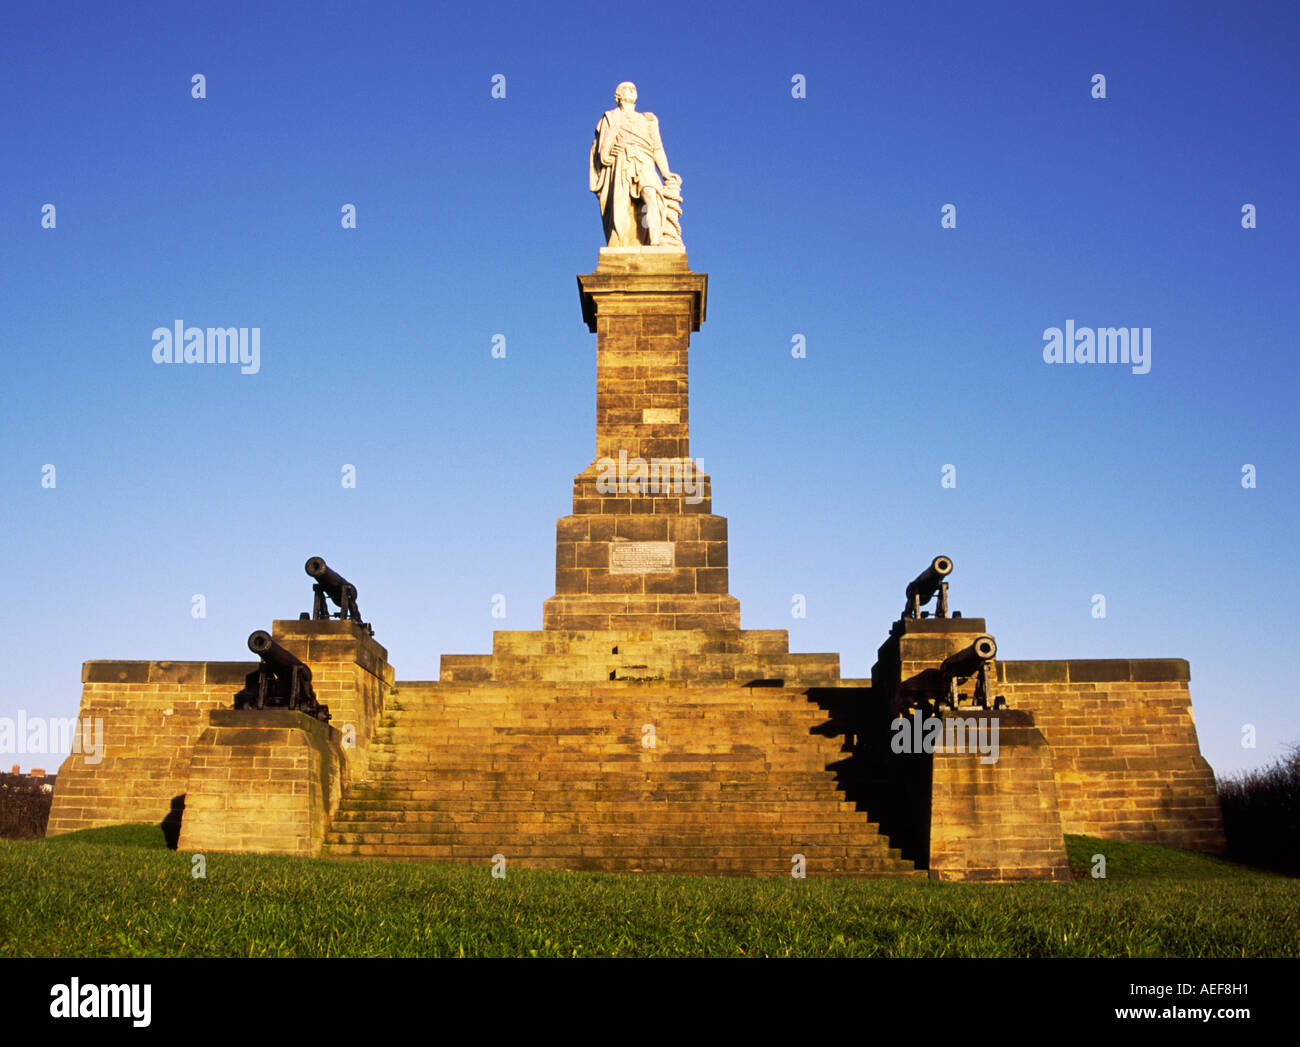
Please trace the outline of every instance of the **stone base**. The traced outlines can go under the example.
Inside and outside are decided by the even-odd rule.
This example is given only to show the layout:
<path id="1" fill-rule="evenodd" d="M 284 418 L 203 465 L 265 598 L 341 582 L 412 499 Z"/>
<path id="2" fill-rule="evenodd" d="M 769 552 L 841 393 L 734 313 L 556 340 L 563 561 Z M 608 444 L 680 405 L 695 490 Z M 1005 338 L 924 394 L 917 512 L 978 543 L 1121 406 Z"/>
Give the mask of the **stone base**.
<path id="1" fill-rule="evenodd" d="M 398 859 L 477 865 L 485 878 L 493 867 L 622 872 L 788 877 L 797 868 L 815 876 L 923 877 L 894 849 L 869 816 L 844 800 L 831 766 L 842 757 L 843 740 L 824 731 L 826 713 L 801 689 L 644 681 L 593 684 L 400 683 L 372 744 L 372 781 L 350 786 L 329 833 L 325 856 Z M 506 634 L 514 643 L 554 641 L 554 634 Z"/>
<path id="2" fill-rule="evenodd" d="M 649 630 L 740 630 L 740 612 L 738 599 L 729 595 L 679 594 L 651 595 L 557 595 L 545 601 L 543 611 L 543 627 L 547 630 L 568 631 Z"/>
<path id="3" fill-rule="evenodd" d="M 341 801 L 343 757 L 340 732 L 303 713 L 289 710 L 223 710 L 214 710 L 193 751 L 178 850 L 193 852 L 267 853 L 315 856 L 321 851 L 329 821 Z"/>
<path id="4" fill-rule="evenodd" d="M 675 272 L 689 272 L 687 253 L 682 246 L 665 246 L 641 245 L 640 246 L 604 247 L 599 249 L 597 271 L 602 272 L 612 271 L 634 273 Z"/>
<path id="5" fill-rule="evenodd" d="M 972 709 L 946 710 L 941 717 L 945 733 L 953 729 L 958 746 L 937 748 L 932 756 L 929 871 L 932 879 L 952 881 L 1003 882 L 1025 880 L 1069 881 L 1070 877 L 1056 794 L 1052 753 L 1029 712 L 995 711 Z M 995 754 L 971 751 L 978 738 L 990 740 L 997 729 L 996 761 L 984 762 Z"/>
<path id="6" fill-rule="evenodd" d="M 344 751 L 346 760 L 345 769 L 350 776 L 361 779 L 367 772 L 368 741 L 394 680 L 394 671 L 387 659 L 387 651 L 363 628 L 350 620 L 275 620 L 272 626 L 272 638 L 310 666 L 313 674 L 313 685 L 318 701 L 328 706 L 331 715 L 330 726 L 346 734 L 348 744 Z"/>
<path id="7" fill-rule="evenodd" d="M 795 686 L 837 686 L 840 680 L 838 654 L 789 653 L 787 630 L 700 629 L 580 630 L 547 629 L 542 631 L 499 631 L 494 634 L 492 655 L 443 655 L 441 662 L 441 682 L 450 684 L 509 683 L 528 681 L 564 683 L 616 681 L 669 681 L 687 684 L 708 682 Z"/>

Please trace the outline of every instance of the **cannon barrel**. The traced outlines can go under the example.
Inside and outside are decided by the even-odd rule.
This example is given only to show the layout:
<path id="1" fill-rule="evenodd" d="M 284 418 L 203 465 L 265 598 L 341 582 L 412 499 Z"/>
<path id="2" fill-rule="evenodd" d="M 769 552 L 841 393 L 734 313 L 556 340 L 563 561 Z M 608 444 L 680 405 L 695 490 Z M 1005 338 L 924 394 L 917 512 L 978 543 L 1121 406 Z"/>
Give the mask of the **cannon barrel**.
<path id="1" fill-rule="evenodd" d="M 973 676 L 979 672 L 982 666 L 996 656 L 997 647 L 994 637 L 984 634 L 979 636 L 967 647 L 948 656 L 941 664 L 940 671 L 945 679 L 963 678 Z"/>
<path id="2" fill-rule="evenodd" d="M 953 571 L 953 563 L 950 557 L 937 556 L 926 570 L 919 575 L 907 586 L 906 595 L 909 602 L 918 597 L 921 604 L 927 603 L 939 589 L 945 577 Z"/>
<path id="3" fill-rule="evenodd" d="M 273 640 L 270 634 L 264 630 L 256 630 L 249 637 L 247 643 L 249 650 L 267 664 L 280 671 L 290 671 L 295 667 L 300 667 L 305 671 L 306 679 L 310 680 L 310 669 L 298 658 Z"/>
<path id="4" fill-rule="evenodd" d="M 350 592 L 354 598 L 356 594 L 356 588 L 342 576 L 328 566 L 322 557 L 310 557 L 305 564 L 306 573 L 324 587 L 331 598 L 337 604 L 342 605 L 344 592 Z"/>

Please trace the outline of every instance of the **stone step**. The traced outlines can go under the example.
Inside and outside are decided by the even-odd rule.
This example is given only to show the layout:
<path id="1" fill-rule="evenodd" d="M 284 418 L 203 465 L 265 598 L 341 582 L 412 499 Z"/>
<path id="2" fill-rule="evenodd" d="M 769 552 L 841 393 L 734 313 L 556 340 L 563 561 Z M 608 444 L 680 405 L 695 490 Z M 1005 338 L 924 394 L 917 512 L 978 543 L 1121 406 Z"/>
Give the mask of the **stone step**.
<path id="1" fill-rule="evenodd" d="M 329 840 L 328 851 L 431 859 L 461 857 L 489 861 L 494 853 L 503 853 L 508 858 L 551 858 L 605 857 L 643 860 L 649 857 L 696 859 L 774 859 L 789 868 L 793 854 L 802 853 L 806 858 L 829 859 L 850 859 L 882 865 L 906 864 L 897 851 L 856 844 L 803 841 L 796 837 L 751 844 L 680 843 L 673 837 L 625 843 L 596 840 L 567 842 L 542 839 L 518 844 L 511 839 L 485 838 L 481 841 L 414 842 L 401 840 L 356 842 Z"/>
<path id="2" fill-rule="evenodd" d="M 657 751 L 651 756 L 622 745 L 599 746 L 594 753 L 576 750 L 499 749 L 474 756 L 462 749 L 457 753 L 428 753 L 417 751 L 397 753 L 372 753 L 370 759 L 372 773 L 379 770 L 420 769 L 527 768 L 551 768 L 562 774 L 573 768 L 609 769 L 611 773 L 622 771 L 633 774 L 636 769 L 677 769 L 684 764 L 697 764 L 713 766 L 753 764 L 760 770 L 783 764 L 790 770 L 801 769 L 811 771 L 824 769 L 827 762 L 827 752 L 773 752 L 715 747 L 702 751 Z"/>
<path id="3" fill-rule="evenodd" d="M 409 716 L 424 713 L 459 713 L 468 715 L 517 716 L 586 716 L 595 714 L 640 715 L 643 710 L 653 710 L 660 716 L 712 714 L 722 711 L 768 714 L 784 711 L 820 710 L 819 706 L 802 694 L 782 691 L 775 688 L 756 688 L 752 690 L 730 689 L 727 694 L 706 701 L 678 692 L 655 694 L 636 694 L 614 698 L 562 693 L 551 697 L 533 696 L 526 700 L 482 697 L 426 698 L 416 699 L 405 696 L 390 698 L 382 711 L 383 715 Z"/>
<path id="4" fill-rule="evenodd" d="M 512 788 L 535 792 L 561 793 L 570 788 L 609 792 L 662 790 L 688 793 L 692 790 L 716 790 L 723 786 L 737 792 L 760 787 L 766 795 L 795 797 L 796 791 L 810 791 L 823 796 L 827 787 L 834 789 L 837 783 L 832 772 L 808 770 L 750 771 L 721 770 L 714 768 L 675 772 L 656 769 L 634 774 L 621 773 L 614 764 L 615 770 L 597 772 L 590 767 L 561 775 L 557 773 L 544 775 L 519 769 L 477 770 L 468 776 L 463 769 L 429 768 L 414 772 L 379 772 L 366 783 L 357 783 L 349 787 L 349 795 L 359 797 L 389 793 L 396 789 L 438 790 L 470 793 L 475 788 Z"/>
<path id="5" fill-rule="evenodd" d="M 806 842 L 849 843 L 888 849 L 888 841 L 878 833 L 878 827 L 863 816 L 854 819 L 844 815 L 815 819 L 802 818 L 775 822 L 759 820 L 723 820 L 716 823 L 682 822 L 668 818 L 645 822 L 577 817 L 573 820 L 519 821 L 501 814 L 462 821 L 453 820 L 408 822 L 388 817 L 337 823 L 328 831 L 331 838 L 372 834 L 407 838 L 440 835 L 460 837 L 485 836 L 532 837 L 590 842 L 592 838 L 626 841 L 672 837 L 687 842 L 743 843 L 798 838 Z"/>
<path id="6" fill-rule="evenodd" d="M 769 804 L 781 809 L 792 804 L 817 804 L 826 809 L 845 800 L 829 786 L 821 789 L 805 788 L 794 793 L 784 790 L 738 788 L 725 783 L 711 783 L 694 789 L 650 786 L 615 790 L 575 786 L 561 790 L 510 786 L 487 789 L 472 788 L 464 790 L 419 786 L 400 786 L 366 795 L 345 797 L 340 810 L 412 810 L 440 801 L 460 804 L 462 809 L 488 809 L 485 804 L 547 805 L 548 809 L 567 810 L 599 803 L 681 804 L 690 803 L 740 803 Z"/>
<path id="7" fill-rule="evenodd" d="M 804 744 L 793 744 L 791 740 L 730 742 L 713 741 L 691 744 L 689 739 L 666 739 L 652 748 L 642 746 L 638 738 L 592 738 L 580 741 L 567 738 L 551 744 L 542 739 L 523 739 L 474 742 L 467 740 L 462 744 L 378 741 L 369 750 L 371 760 L 386 763 L 415 760 L 432 763 L 471 758 L 478 751 L 486 759 L 506 757 L 550 757 L 570 761 L 584 757 L 592 761 L 636 759 L 646 764 L 700 760 L 712 757 L 802 757 L 822 759 L 824 765 L 839 759 L 845 750 L 840 741 L 814 737 Z"/>
<path id="8" fill-rule="evenodd" d="M 640 728 L 643 723 L 692 727 L 717 731 L 730 726 L 736 730 L 815 725 L 829 718 L 824 711 L 814 706 L 763 709 L 749 706 L 716 708 L 684 706 L 674 709 L 646 705 L 637 707 L 595 707 L 585 710 L 539 710 L 522 712 L 494 706 L 477 709 L 455 708 L 433 708 L 385 712 L 377 721 L 378 725 L 406 729 L 447 726 L 469 729 L 515 730 L 528 729 L 538 731 L 548 726 L 556 730 L 610 729 L 620 727 Z"/>
<path id="9" fill-rule="evenodd" d="M 501 630 L 493 634 L 493 653 L 567 653 L 580 650 L 618 648 L 620 652 L 631 646 L 649 647 L 656 650 L 713 652 L 723 650 L 747 651 L 757 653 L 784 653 L 788 651 L 788 630 L 735 630 L 719 629 L 715 630 L 678 630 L 669 632 L 648 630 L 597 630 L 580 632 L 563 630 Z M 458 655 L 445 657 L 491 657 Z"/>
<path id="10" fill-rule="evenodd" d="M 691 744 L 714 745 L 720 744 L 804 746 L 826 736 L 812 732 L 826 721 L 818 719 L 785 722 L 751 723 L 731 731 L 686 720 L 667 721 L 628 717 L 617 721 L 579 726 L 547 727 L 541 724 L 493 724 L 457 725 L 454 721 L 422 724 L 386 723 L 378 725 L 372 736 L 371 746 L 412 747 L 452 746 L 458 741 L 478 744 L 542 744 L 570 742 L 584 745 L 593 740 L 605 743 L 634 744 L 641 748 L 647 725 L 653 728 L 654 749 L 671 737 L 679 747 Z"/>
<path id="11" fill-rule="evenodd" d="M 521 726 L 530 724 L 553 723 L 558 726 L 591 726 L 616 720 L 664 721 L 668 722 L 706 720 L 714 727 L 726 723 L 721 717 L 760 718 L 759 722 L 787 723 L 827 718 L 826 712 L 814 704 L 805 701 L 798 705 L 778 702 L 729 701 L 712 704 L 696 703 L 593 703 L 583 709 L 577 702 L 508 706 L 502 703 L 464 704 L 442 704 L 430 702 L 420 706 L 389 707 L 382 712 L 381 720 L 406 725 L 443 721 L 467 721 L 465 726 Z M 748 720 L 742 718 L 736 726 L 743 726 Z"/>
<path id="12" fill-rule="evenodd" d="M 478 799 L 467 804 L 464 793 L 456 793 L 442 798 L 427 800 L 415 807 L 396 805 L 381 799 L 369 800 L 345 799 L 334 819 L 337 826 L 350 820 L 376 817 L 410 821 L 426 821 L 473 817 L 478 815 L 538 819 L 560 816 L 604 818 L 608 820 L 671 819 L 680 822 L 702 821 L 713 825 L 725 818 L 743 819 L 802 820 L 806 817 L 826 818 L 844 814 L 862 817 L 855 804 L 844 800 L 792 801 L 775 808 L 766 800 L 701 800 L 693 798 L 661 801 L 649 806 L 644 799 L 603 800 L 564 811 L 541 808 L 529 802 Z"/>
<path id="13" fill-rule="evenodd" d="M 915 869 L 839 790 L 831 765 L 843 757 L 844 739 L 821 732 L 831 717 L 800 688 L 775 686 L 589 680 L 530 684 L 399 682 L 369 743 L 368 781 L 348 785 L 327 837 L 327 855 L 484 864 L 499 852 L 515 867 L 736 875 L 789 875 L 791 855 L 804 853 L 810 873 L 826 875 L 915 875 Z M 555 635 L 537 634 L 505 656 L 453 659 L 454 667 L 470 674 L 496 670 L 545 675 L 538 661 L 574 662 L 576 649 L 542 651 Z M 647 674 L 674 660 L 648 645 L 639 647 L 623 638 L 616 652 L 590 654 L 616 674 Z M 783 653 L 768 660 L 746 654 L 749 663 L 816 669 L 821 656 L 795 657 Z M 641 746 L 646 723 L 655 725 L 655 748 Z M 718 661 L 743 652 L 711 651 L 715 671 Z"/>
<path id="14" fill-rule="evenodd" d="M 842 842 L 833 836 L 784 836 L 780 838 L 733 840 L 683 840 L 670 833 L 624 840 L 602 836 L 559 836 L 455 832 L 443 834 L 329 835 L 328 848 L 376 847 L 394 855 L 429 857 L 462 857 L 502 855 L 520 857 L 602 856 L 640 859 L 648 855 L 688 858 L 779 858 L 788 864 L 793 855 L 851 859 L 889 865 L 902 860 L 899 852 L 873 844 Z"/>
<path id="15" fill-rule="evenodd" d="M 514 856 L 507 859 L 506 869 L 525 869 L 559 871 L 588 871 L 738 877 L 790 876 L 792 866 L 789 855 L 761 859 L 707 858 L 677 858 L 652 855 L 629 858 L 586 856 L 569 857 L 545 856 Z M 805 856 L 805 869 L 809 877 L 828 876 L 852 878 L 926 878 L 928 874 L 905 861 L 876 860 L 872 861 L 834 857 L 825 858 Z M 441 854 L 390 854 L 383 847 L 364 846 L 327 848 L 326 857 L 432 862 L 484 867 L 485 874 L 491 866 L 489 858 L 478 855 L 461 856 Z"/>
<path id="16" fill-rule="evenodd" d="M 422 702 L 454 701 L 490 703 L 511 701 L 520 703 L 543 702 L 655 701 L 671 698 L 699 703 L 750 700 L 807 700 L 803 684 L 785 686 L 768 679 L 751 682 L 722 681 L 710 683 L 657 680 L 619 681 L 615 680 L 531 681 L 526 689 L 503 681 L 491 681 L 472 684 L 434 684 L 418 687 L 396 684 L 388 697 L 400 705 L 413 701 Z M 640 663 L 619 661 L 616 665 L 626 667 Z"/>
<path id="17" fill-rule="evenodd" d="M 416 774 L 377 774 L 369 781 L 348 786 L 348 796 L 360 798 L 406 789 L 417 789 L 428 792 L 440 789 L 469 794 L 477 788 L 512 788 L 529 792 L 562 794 L 567 789 L 580 787 L 579 783 L 591 782 L 586 791 L 624 792 L 714 790 L 725 787 L 732 791 L 759 789 L 766 795 L 795 797 L 798 791 L 824 796 L 828 787 L 833 790 L 837 785 L 833 772 L 806 770 L 759 772 L 744 776 L 714 768 L 675 772 L 657 769 L 636 773 L 578 771 L 564 776 L 519 770 L 480 770 L 467 778 L 463 770 L 430 767 Z"/>
<path id="18" fill-rule="evenodd" d="M 396 833 L 517 831 L 522 832 L 604 834 L 635 833 L 721 836 L 730 834 L 779 831 L 807 835 L 827 835 L 869 837 L 878 832 L 878 825 L 859 815 L 827 813 L 825 817 L 795 816 L 777 819 L 758 817 L 697 818 L 687 819 L 667 815 L 638 817 L 621 812 L 598 816 L 585 811 L 556 815 L 549 811 L 545 818 L 528 818 L 528 814 L 541 812 L 462 812 L 442 811 L 437 818 L 411 820 L 393 816 L 395 812 L 370 812 L 365 816 L 334 820 L 330 832 L 337 834 L 353 834 L 363 832 Z"/>

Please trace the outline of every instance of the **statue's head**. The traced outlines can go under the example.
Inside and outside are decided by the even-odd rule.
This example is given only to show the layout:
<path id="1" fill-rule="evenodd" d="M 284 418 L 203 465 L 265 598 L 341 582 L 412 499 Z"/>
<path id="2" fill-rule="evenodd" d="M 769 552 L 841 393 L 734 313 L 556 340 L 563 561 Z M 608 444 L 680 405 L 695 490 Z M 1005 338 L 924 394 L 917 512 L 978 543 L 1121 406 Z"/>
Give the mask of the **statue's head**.
<path id="1" fill-rule="evenodd" d="M 617 87 L 615 93 L 616 103 L 621 105 L 625 102 L 633 106 L 637 99 L 637 92 L 635 84 L 631 82 L 622 82 Z"/>

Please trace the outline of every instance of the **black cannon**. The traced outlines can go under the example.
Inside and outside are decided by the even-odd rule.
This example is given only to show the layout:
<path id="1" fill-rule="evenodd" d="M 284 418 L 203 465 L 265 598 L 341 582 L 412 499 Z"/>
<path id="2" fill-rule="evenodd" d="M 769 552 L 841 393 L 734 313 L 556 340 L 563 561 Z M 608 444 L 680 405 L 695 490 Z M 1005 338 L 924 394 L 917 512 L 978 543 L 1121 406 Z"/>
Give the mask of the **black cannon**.
<path id="1" fill-rule="evenodd" d="M 960 682 L 974 677 L 976 682 L 973 697 L 975 704 L 983 708 L 988 708 L 992 690 L 992 669 L 997 650 L 996 642 L 992 636 L 985 634 L 979 636 L 967 647 L 948 656 L 939 667 L 938 672 L 942 687 L 947 693 L 947 704 L 955 709 L 959 698 L 958 689 Z M 995 702 L 995 707 L 1000 707 L 1006 703 L 999 697 Z"/>
<path id="2" fill-rule="evenodd" d="M 369 634 L 373 636 L 373 628 L 362 620 L 357 605 L 357 589 L 353 584 L 328 566 L 322 557 L 311 557 L 305 564 L 305 572 L 316 581 L 313 589 L 315 596 L 311 619 L 316 620 L 327 620 L 333 617 L 350 620 L 368 630 Z M 337 613 L 332 615 L 329 610 L 327 599 L 335 604 L 339 609 Z"/>
<path id="3" fill-rule="evenodd" d="M 938 594 L 938 603 L 935 618 L 948 618 L 948 587 L 945 578 L 953 571 L 953 561 L 947 556 L 936 556 L 928 568 L 914 579 L 906 588 L 907 603 L 903 613 L 904 618 L 922 618 L 921 608 Z"/>
<path id="4" fill-rule="evenodd" d="M 902 684 L 900 691 L 903 706 L 923 706 L 933 712 L 943 705 L 955 709 L 965 696 L 959 693 L 960 685 L 973 678 L 975 682 L 974 693 L 970 697 L 974 704 L 982 708 L 1005 708 L 1005 699 L 1000 696 L 993 698 L 992 692 L 995 683 L 994 665 L 997 649 L 994 637 L 981 633 L 967 647 L 948 656 L 939 666 L 923 670 Z"/>
<path id="5" fill-rule="evenodd" d="M 249 650 L 258 655 L 260 662 L 258 669 L 249 676 L 245 689 L 235 696 L 235 709 L 283 708 L 301 711 L 328 724 L 330 717 L 328 707 L 317 701 L 312 685 L 311 669 L 294 655 L 273 640 L 270 634 L 263 630 L 257 630 L 250 635 L 247 642 Z"/>

